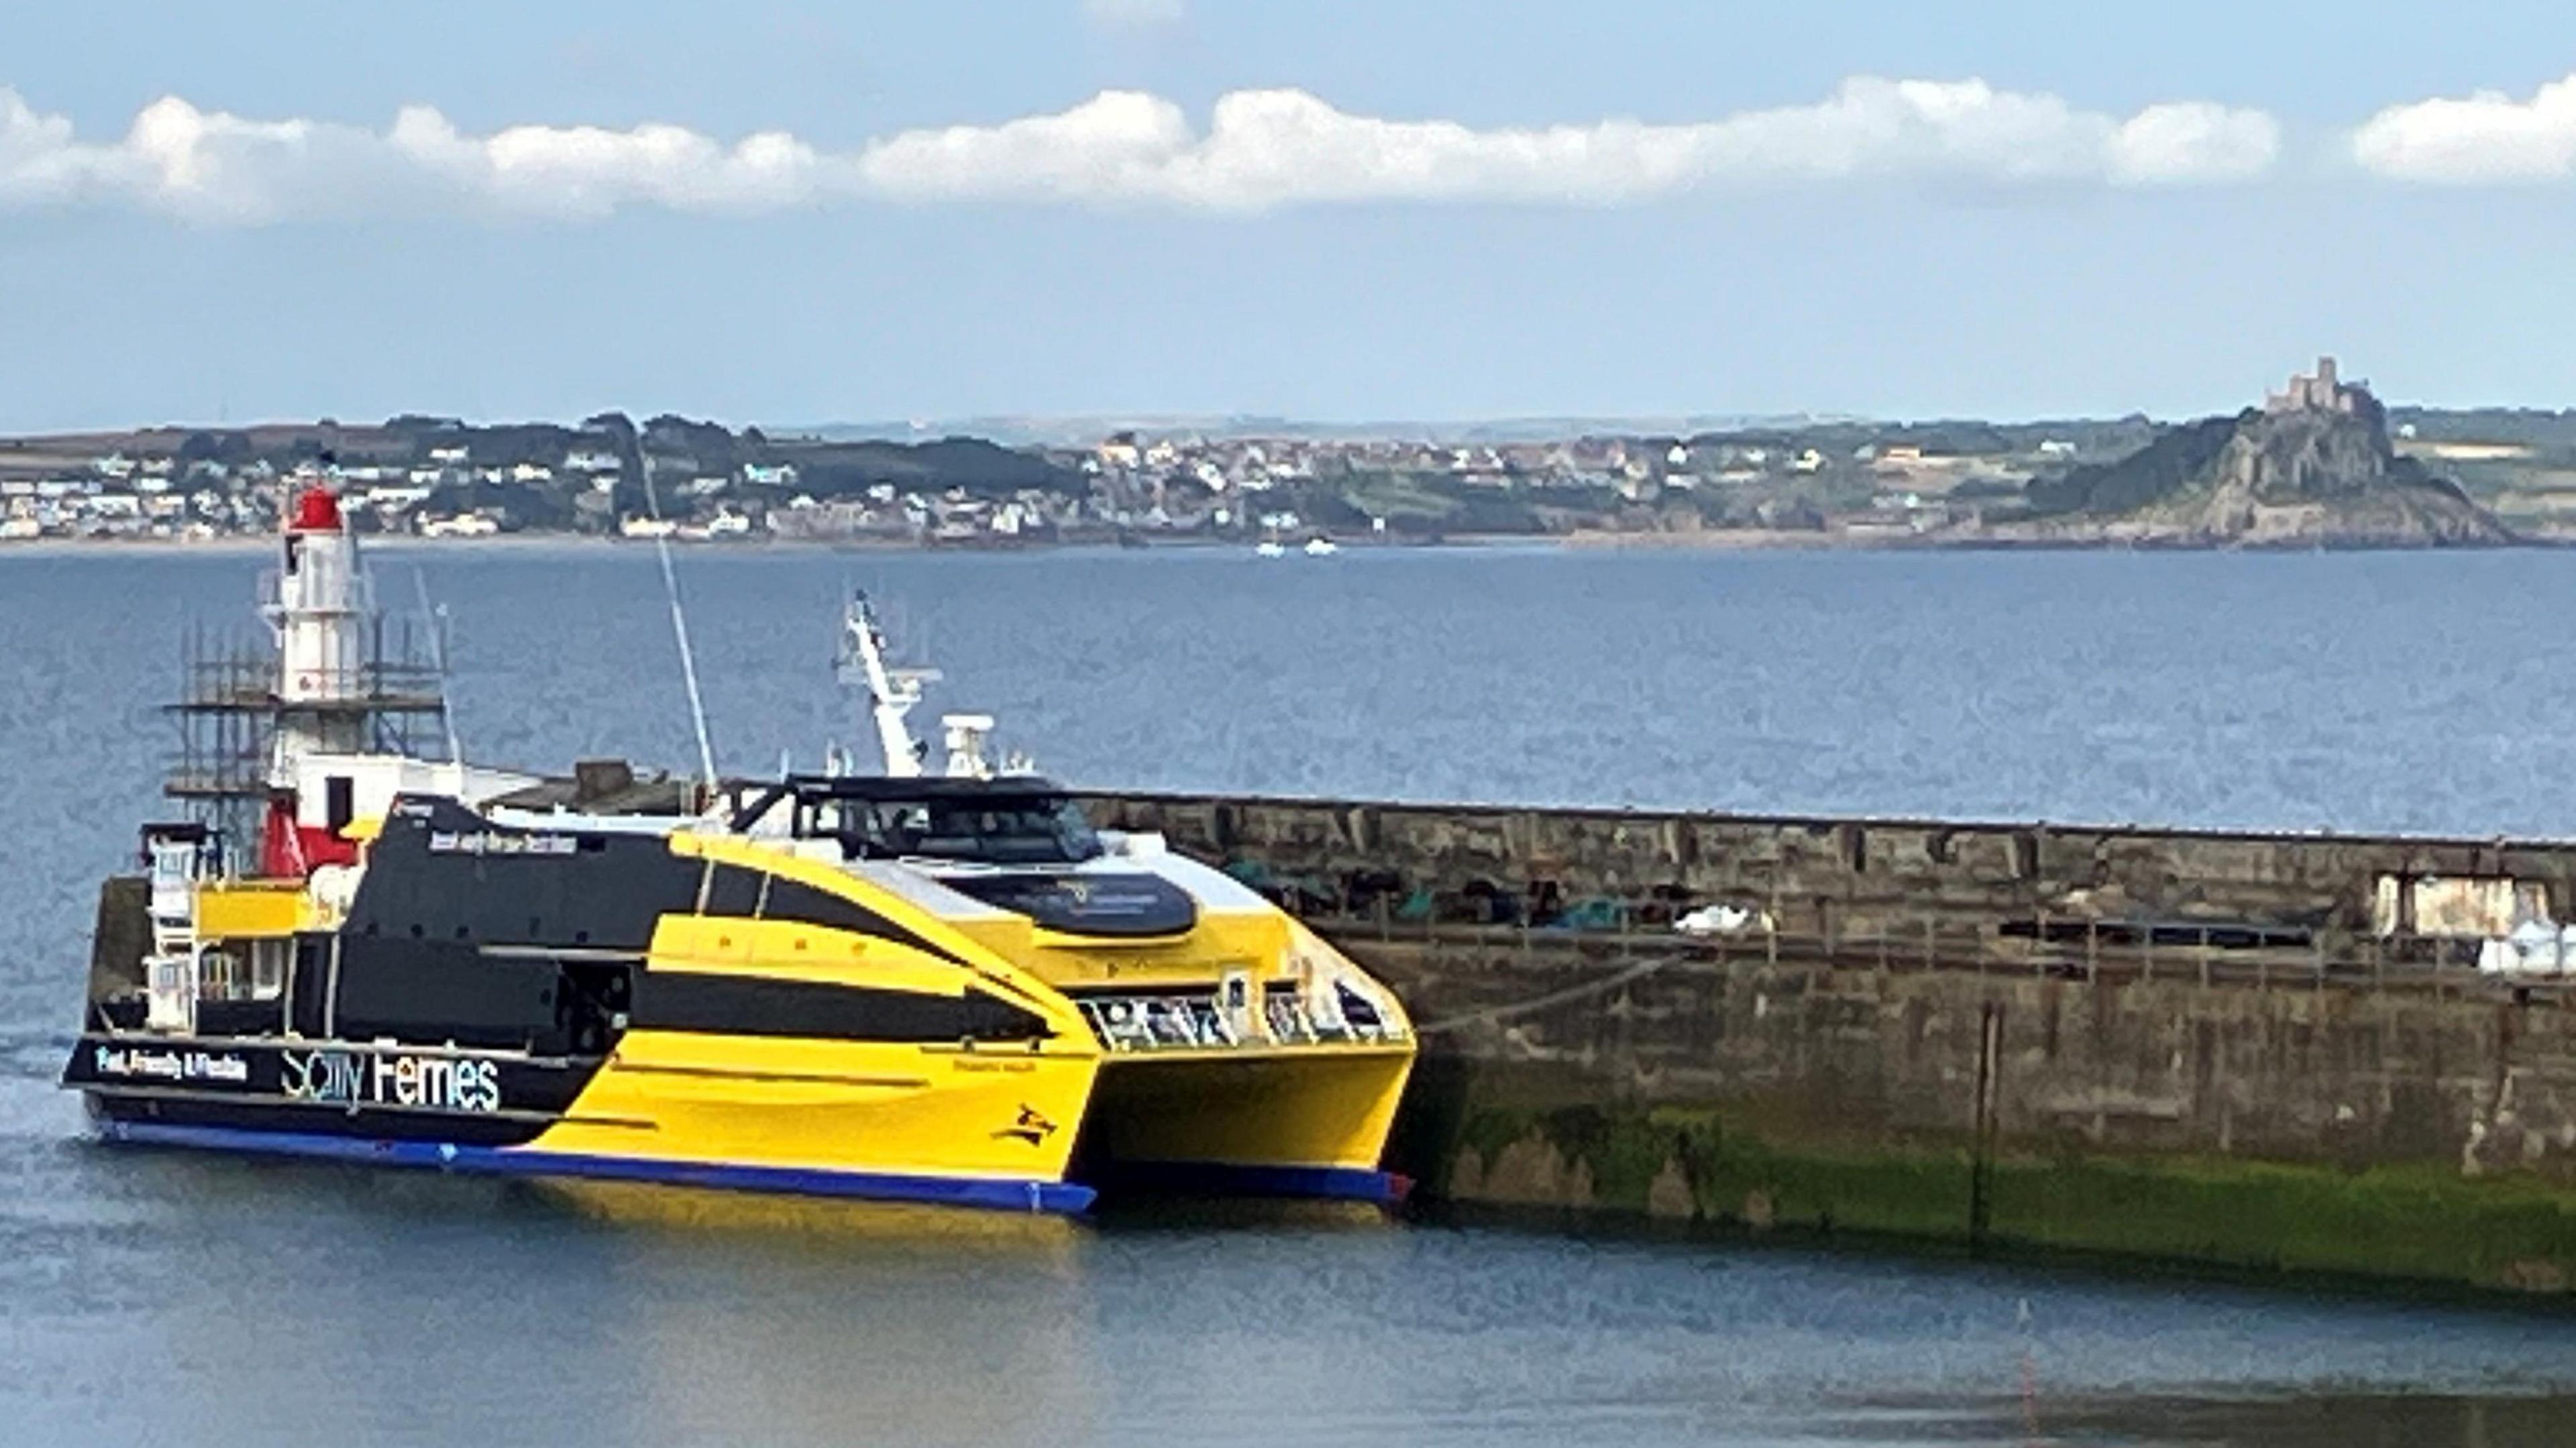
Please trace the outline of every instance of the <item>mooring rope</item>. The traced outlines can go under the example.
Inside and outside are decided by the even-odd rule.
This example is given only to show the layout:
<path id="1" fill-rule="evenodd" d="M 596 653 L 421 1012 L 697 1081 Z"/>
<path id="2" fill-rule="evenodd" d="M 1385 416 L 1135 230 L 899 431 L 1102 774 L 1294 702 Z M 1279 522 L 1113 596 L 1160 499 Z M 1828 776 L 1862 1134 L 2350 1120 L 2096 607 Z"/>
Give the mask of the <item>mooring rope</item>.
<path id="1" fill-rule="evenodd" d="M 1438 1034 L 1475 1024 L 1491 1024 L 1613 990 L 1661 970 L 1683 956 L 1677 952 L 1638 962 L 1595 981 L 1562 989 L 1523 1001 L 1474 1011 L 1430 1024 L 1417 1024 L 1413 1029 L 1416 1036 Z"/>

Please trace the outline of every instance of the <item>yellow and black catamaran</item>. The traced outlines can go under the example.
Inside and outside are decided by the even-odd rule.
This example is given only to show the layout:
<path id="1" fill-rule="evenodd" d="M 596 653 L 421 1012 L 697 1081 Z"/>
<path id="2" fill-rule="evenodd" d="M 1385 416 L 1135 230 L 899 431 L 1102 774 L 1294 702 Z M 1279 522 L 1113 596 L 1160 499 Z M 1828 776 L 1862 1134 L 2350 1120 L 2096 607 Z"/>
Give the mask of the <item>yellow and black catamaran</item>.
<path id="1" fill-rule="evenodd" d="M 402 723 L 439 713 L 436 674 L 386 659 L 353 539 L 328 491 L 314 486 L 295 506 L 266 612 L 276 640 L 257 668 L 201 662 L 182 716 L 214 743 L 190 750 L 170 789 L 193 817 L 142 829 L 143 872 L 104 887 L 82 1032 L 65 1072 L 108 1139 L 405 1165 L 1081 1211 L 1103 1186 L 1386 1198 L 1402 1187 L 1379 1162 L 1415 1049 L 1402 1007 L 1385 988 L 1257 892 L 1146 837 L 1093 832 L 1061 788 L 982 763 L 983 718 L 951 716 L 947 774 L 925 777 L 902 721 L 919 682 L 888 667 L 864 602 L 846 621 L 853 676 L 869 693 L 886 772 L 827 771 L 760 781 L 639 780 L 621 765 L 588 765 L 565 780 L 480 768 L 415 747 Z"/>

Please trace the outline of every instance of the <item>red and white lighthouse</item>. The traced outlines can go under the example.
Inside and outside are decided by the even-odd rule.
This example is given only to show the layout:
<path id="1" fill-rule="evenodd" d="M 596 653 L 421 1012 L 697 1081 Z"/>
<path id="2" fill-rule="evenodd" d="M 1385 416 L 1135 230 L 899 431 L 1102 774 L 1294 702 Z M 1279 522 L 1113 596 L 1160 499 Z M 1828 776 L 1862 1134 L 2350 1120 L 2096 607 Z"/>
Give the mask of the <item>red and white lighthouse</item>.
<path id="1" fill-rule="evenodd" d="M 339 835 L 350 811 L 351 781 L 346 772 L 325 780 L 324 799 L 309 798 L 315 782 L 313 764 L 321 758 L 366 753 L 373 686 L 366 665 L 366 623 L 373 607 L 353 537 L 333 493 L 317 478 L 298 491 L 283 523 L 280 566 L 270 580 L 262 613 L 276 635 L 278 666 L 267 814 L 261 843 L 262 874 L 299 877 L 318 865 L 355 859 L 355 847 Z"/>
<path id="2" fill-rule="evenodd" d="M 263 612 L 276 635 L 280 671 L 276 692 L 284 708 L 275 741 L 281 764 L 290 754 L 355 753 L 365 749 L 363 709 L 329 707 L 361 703 L 370 691 L 365 669 L 365 621 L 373 606 L 358 559 L 356 540 L 346 525 L 336 497 L 318 480 L 301 489 L 287 514 L 281 536 L 281 564 Z"/>

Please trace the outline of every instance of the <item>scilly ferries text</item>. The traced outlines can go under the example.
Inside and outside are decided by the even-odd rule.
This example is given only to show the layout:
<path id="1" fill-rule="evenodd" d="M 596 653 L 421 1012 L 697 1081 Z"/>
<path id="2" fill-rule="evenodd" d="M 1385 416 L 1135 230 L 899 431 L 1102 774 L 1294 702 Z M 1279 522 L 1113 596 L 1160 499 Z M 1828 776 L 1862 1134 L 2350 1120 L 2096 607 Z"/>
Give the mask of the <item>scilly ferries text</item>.
<path id="1" fill-rule="evenodd" d="M 441 1057 L 366 1055 L 333 1051 L 283 1052 L 281 1086 L 290 1099 L 352 1105 L 384 1105 L 466 1112 L 493 1112 L 502 1104 L 495 1062 Z"/>

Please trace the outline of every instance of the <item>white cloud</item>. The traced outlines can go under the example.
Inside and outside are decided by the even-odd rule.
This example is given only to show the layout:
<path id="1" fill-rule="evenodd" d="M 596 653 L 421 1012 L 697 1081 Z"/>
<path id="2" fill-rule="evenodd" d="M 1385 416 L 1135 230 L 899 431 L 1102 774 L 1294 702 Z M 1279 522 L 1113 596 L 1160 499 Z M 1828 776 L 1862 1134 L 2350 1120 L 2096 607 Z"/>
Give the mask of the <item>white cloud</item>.
<path id="1" fill-rule="evenodd" d="M 849 152 L 828 152 L 780 131 L 726 143 L 680 127 L 514 127 L 474 136 L 428 107 L 404 108 L 385 132 L 325 120 L 249 120 L 168 97 L 145 108 L 119 141 L 92 143 L 0 88 L 0 204 L 128 204 L 208 223 L 249 224 L 324 216 L 435 212 L 590 219 L 633 205 L 697 212 L 750 212 L 861 201 L 991 201 L 1164 207 L 1238 213 L 1325 202 L 1475 202 L 1614 206 L 1702 188 L 1915 180 L 1978 187 L 2187 184 L 2243 181 L 2268 171 L 2279 152 L 2278 125 L 2266 114 L 2198 102 L 2154 106 L 2126 118 L 2077 109 L 2055 96 L 2001 91 L 1982 83 L 1856 78 L 1819 103 L 1673 125 L 1614 118 L 1580 125 L 1480 129 L 1445 120 L 1392 120 L 1346 113 L 1301 90 L 1238 91 L 1219 98 L 1203 131 L 1172 101 L 1110 90 L 1065 111 L 988 124 L 900 132 Z"/>
<path id="2" fill-rule="evenodd" d="M 1186 0 L 1083 0 L 1082 9 L 1084 16 L 1093 24 L 1107 28 L 1158 28 L 1178 25 L 1187 18 Z"/>
<path id="3" fill-rule="evenodd" d="M 2114 180 L 2136 183 L 2178 183 L 2252 179 L 2269 170 L 2280 151 L 2280 127 L 2268 113 L 2202 102 L 2152 105 L 2123 123 L 2111 144 L 2111 173 Z"/>
<path id="4" fill-rule="evenodd" d="M 73 141 L 69 121 L 35 114 L 14 91 L 0 88 L 0 202 L 59 199 L 71 193 L 76 183 L 61 161 Z"/>
<path id="5" fill-rule="evenodd" d="M 806 144 L 783 132 L 763 132 L 728 147 L 682 127 L 648 124 L 624 132 L 590 127 L 518 126 L 480 138 L 463 135 L 441 113 L 415 106 L 401 112 L 387 141 L 394 154 L 463 194 L 481 197 L 506 210 L 580 217 L 605 215 L 626 204 L 651 204 L 682 211 L 758 211 L 800 204 L 813 198 L 835 166 Z"/>
<path id="6" fill-rule="evenodd" d="M 2361 126 L 2352 137 L 2353 158 L 2367 170 L 2399 180 L 2454 183 L 2547 181 L 2576 176 L 2576 75 L 2543 86 L 2526 102 L 2494 92 L 2480 92 L 2464 99 L 2438 98 L 2386 109 Z"/>
<path id="7" fill-rule="evenodd" d="M 1188 120 L 1176 104 L 1143 93 L 1110 91 L 1061 113 L 1021 118 L 996 125 L 909 131 L 867 146 L 855 164 L 864 185 L 889 196 L 922 201 L 987 197 L 1086 200 L 1131 199 L 1149 192 L 1174 159 L 1195 145 Z"/>
<path id="8" fill-rule="evenodd" d="M 1220 98 L 1202 135 L 1173 103 L 1138 93 L 1108 92 L 1065 113 L 984 127 L 909 133 L 869 147 L 860 164 L 873 190 L 914 200 L 971 197 L 1146 202 L 1237 212 L 1316 202 L 1460 200 L 1601 205 L 1648 199 L 1702 186 L 1915 178 L 1998 185 L 2053 183 L 2155 184 L 2242 180 L 2268 170 L 2278 151 L 2278 127 L 2268 115 L 2198 103 L 2154 107 L 2126 120 L 2075 110 L 2057 97 L 2000 92 L 1984 84 L 1861 79 L 1819 105 L 1742 113 L 1716 122 L 1655 125 L 1626 119 L 1534 129 L 1475 129 L 1450 121 L 1394 121 L 1345 113 L 1301 90 L 1238 91 Z"/>

